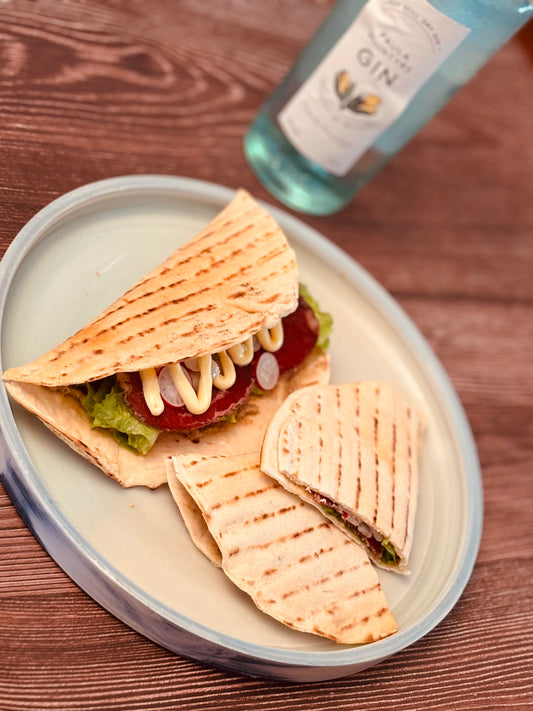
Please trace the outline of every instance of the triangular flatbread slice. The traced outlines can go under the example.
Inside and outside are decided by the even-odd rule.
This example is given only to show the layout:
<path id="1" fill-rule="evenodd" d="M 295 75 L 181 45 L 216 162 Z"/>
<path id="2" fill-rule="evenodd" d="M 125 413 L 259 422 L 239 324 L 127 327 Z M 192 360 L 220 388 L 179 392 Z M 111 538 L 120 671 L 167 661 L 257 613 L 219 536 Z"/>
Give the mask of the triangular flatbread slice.
<path id="1" fill-rule="evenodd" d="M 380 567 L 407 574 L 412 543 L 419 482 L 419 452 L 424 422 L 416 409 L 402 399 L 388 383 L 364 382 L 355 384 L 311 386 L 289 396 L 272 419 L 267 429 L 262 449 L 261 469 L 305 501 L 312 504 L 349 536 L 364 545 L 371 559 Z"/>
<path id="2" fill-rule="evenodd" d="M 259 452 L 252 452 L 234 456 L 199 457 L 194 455 L 173 458 L 169 464 L 169 480 L 172 491 L 176 492 L 175 478 L 198 508 L 207 529 L 202 532 L 200 515 L 195 512 L 196 543 L 224 572 L 233 583 L 248 594 L 259 609 L 293 629 L 326 637 L 343 644 L 360 644 L 374 641 L 392 634 L 397 628 L 375 570 L 362 548 L 345 536 L 315 509 L 288 492 L 259 469 Z M 176 500 L 183 514 L 187 507 L 186 499 L 180 494 Z"/>
<path id="3" fill-rule="evenodd" d="M 178 508 L 184 523 L 195 546 L 217 567 L 222 567 L 222 554 L 206 523 L 201 510 L 194 499 L 176 475 L 174 460 L 170 457 L 165 461 L 168 485 L 173 498 Z"/>

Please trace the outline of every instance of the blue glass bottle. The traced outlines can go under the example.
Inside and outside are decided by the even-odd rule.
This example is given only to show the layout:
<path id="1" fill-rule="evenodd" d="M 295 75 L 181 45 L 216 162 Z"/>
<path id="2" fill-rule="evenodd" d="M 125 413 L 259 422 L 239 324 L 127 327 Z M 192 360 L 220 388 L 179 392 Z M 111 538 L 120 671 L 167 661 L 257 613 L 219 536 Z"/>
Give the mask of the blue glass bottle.
<path id="1" fill-rule="evenodd" d="M 408 142 L 505 42 L 533 16 L 533 4 L 512 0 L 368 0 L 338 0 L 331 13 L 301 54 L 284 80 L 263 106 L 247 132 L 244 140 L 245 154 L 250 165 L 266 188 L 283 203 L 301 212 L 320 215 L 330 214 L 343 208 L 383 165 Z M 407 8 L 413 17 L 418 12 L 418 28 L 430 35 L 430 23 L 424 17 L 424 12 L 438 11 L 451 26 L 452 33 L 457 30 L 456 46 L 407 101 L 399 113 L 372 141 L 347 169 L 334 170 L 320 158 L 323 143 L 331 139 L 335 124 L 324 119 L 325 113 L 315 118 L 315 123 L 322 121 L 324 125 L 313 128 L 319 133 L 306 136 L 308 106 L 299 107 L 301 122 L 293 118 L 292 134 L 283 123 L 292 99 L 316 79 L 342 42 L 348 44 L 347 30 L 361 20 L 369 5 L 384 6 L 390 28 L 399 7 L 404 14 Z M 401 57 L 405 59 L 404 70 L 409 59 L 408 43 L 404 46 L 392 29 L 387 41 L 387 32 L 382 32 L 381 50 L 399 65 Z M 365 96 L 380 104 L 379 90 L 357 96 L 358 112 L 367 111 L 362 119 L 343 114 L 342 122 L 362 120 L 370 124 L 374 107 L 364 103 Z M 350 105 L 351 75 L 351 72 L 337 72 L 335 91 L 344 109 Z M 372 67 L 367 60 L 367 70 L 378 76 L 376 68 L 384 66 L 381 58 L 374 56 Z M 366 31 L 375 37 L 379 32 L 379 16 L 372 29 Z M 350 39 L 354 54 L 359 49 L 353 34 Z M 340 149 L 342 158 L 346 159 L 347 152 Z M 371 55 L 367 53 L 360 56 L 368 59 Z M 328 96 L 334 91 L 328 86 Z"/>

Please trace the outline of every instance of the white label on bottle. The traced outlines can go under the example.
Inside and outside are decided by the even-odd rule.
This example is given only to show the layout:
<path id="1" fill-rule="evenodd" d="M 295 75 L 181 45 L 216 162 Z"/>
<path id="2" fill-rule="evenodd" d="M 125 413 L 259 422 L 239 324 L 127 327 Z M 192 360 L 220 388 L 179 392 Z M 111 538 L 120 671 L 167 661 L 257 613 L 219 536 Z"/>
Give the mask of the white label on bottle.
<path id="1" fill-rule="evenodd" d="M 301 86 L 278 115 L 279 126 L 287 138 L 300 153 L 336 176 L 344 176 L 359 158 L 385 129 L 399 117 L 416 93 L 469 33 L 469 29 L 449 18 L 424 0 L 369 0 L 354 21 L 310 76 Z"/>

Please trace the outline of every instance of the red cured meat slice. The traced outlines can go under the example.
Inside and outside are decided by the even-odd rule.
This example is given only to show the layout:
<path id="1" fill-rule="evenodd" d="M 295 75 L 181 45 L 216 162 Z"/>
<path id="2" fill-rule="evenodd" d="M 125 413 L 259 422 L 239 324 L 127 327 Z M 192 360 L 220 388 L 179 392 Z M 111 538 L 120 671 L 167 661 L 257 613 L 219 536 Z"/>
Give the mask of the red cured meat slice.
<path id="1" fill-rule="evenodd" d="M 300 296 L 298 308 L 283 319 L 284 342 L 282 346 L 275 354 L 278 361 L 281 373 L 298 366 L 313 349 L 318 339 L 319 331 L 319 322 L 313 310 L 304 299 Z"/>
<path id="2" fill-rule="evenodd" d="M 167 404 L 162 414 L 155 416 L 151 414 L 144 397 L 139 373 L 130 373 L 124 379 L 121 375 L 121 385 L 124 390 L 125 399 L 140 420 L 156 428 L 164 430 L 188 431 L 200 428 L 212 423 L 229 414 L 246 401 L 253 386 L 253 365 L 236 368 L 236 381 L 230 389 L 221 392 L 213 387 L 213 396 L 210 407 L 204 413 L 197 415 L 190 412 L 184 407 L 174 407 Z"/>
<path id="3" fill-rule="evenodd" d="M 206 412 L 198 415 L 191 413 L 184 407 L 174 407 L 166 402 L 163 414 L 155 416 L 149 410 L 144 397 L 141 380 L 138 373 L 121 374 L 117 379 L 124 391 L 124 397 L 139 419 L 149 425 L 162 430 L 189 431 L 201 428 L 217 421 L 223 416 L 231 414 L 247 400 L 254 385 L 254 373 L 256 361 L 264 351 L 260 349 L 255 355 L 254 360 L 250 365 L 236 368 L 236 380 L 233 386 L 224 392 L 213 388 L 212 402 Z M 318 338 L 319 322 L 311 307 L 300 296 L 298 309 L 283 319 L 284 341 L 282 347 L 274 354 L 279 364 L 280 374 L 298 366 L 313 349 Z"/>

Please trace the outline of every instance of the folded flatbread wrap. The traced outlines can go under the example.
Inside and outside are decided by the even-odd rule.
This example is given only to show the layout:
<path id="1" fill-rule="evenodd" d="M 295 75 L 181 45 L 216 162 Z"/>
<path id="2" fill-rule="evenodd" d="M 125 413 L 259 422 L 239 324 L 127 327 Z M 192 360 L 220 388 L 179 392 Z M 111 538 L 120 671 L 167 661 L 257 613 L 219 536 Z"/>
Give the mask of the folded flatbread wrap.
<path id="1" fill-rule="evenodd" d="M 357 644 L 375 641 L 396 632 L 396 623 L 388 605 L 375 570 L 362 547 L 351 541 L 317 511 L 260 471 L 258 451 L 229 457 L 180 456 L 169 461 L 168 468 L 170 487 L 174 494 L 181 487 L 185 492 L 177 495 L 178 506 L 189 520 L 191 533 L 198 546 L 215 564 L 219 565 L 231 581 L 250 596 L 259 609 L 293 629 L 326 637 L 343 644 Z"/>
<path id="2" fill-rule="evenodd" d="M 117 444 L 107 430 L 92 427 L 75 392 L 13 382 L 6 384 L 9 392 L 15 400 L 35 415 L 57 436 L 83 457 L 126 488 L 139 485 L 151 488 L 156 488 L 167 482 L 165 459 L 176 453 L 185 454 L 197 452 L 204 454 L 217 454 L 221 452 L 240 452 L 251 447 L 260 449 L 266 426 L 287 395 L 302 385 L 307 385 L 312 382 L 327 382 L 329 378 L 329 359 L 326 353 L 309 354 L 297 370 L 283 374 L 274 390 L 260 394 L 252 394 L 236 415 L 234 422 L 223 421 L 189 433 L 164 431 L 160 433 L 156 442 L 147 454 L 143 456 Z"/>
<path id="3" fill-rule="evenodd" d="M 166 481 L 164 460 L 172 453 L 193 451 L 201 441 L 206 451 L 239 451 L 242 440 L 260 441 L 274 405 L 293 388 L 299 367 L 323 380 L 328 371 L 327 357 L 314 344 L 316 323 L 311 323 L 310 308 L 299 296 L 298 272 L 294 253 L 277 223 L 246 191 L 240 190 L 232 201 L 198 235 L 175 252 L 93 320 L 67 340 L 27 365 L 10 368 L 2 376 L 10 396 L 42 420 L 58 437 L 125 487 L 140 484 L 155 488 Z M 259 354 L 275 359 L 281 372 L 277 385 L 260 397 L 251 394 L 256 377 L 255 364 Z M 308 338 L 307 351 L 299 348 L 302 328 Z M 131 450 L 137 446 L 142 455 Z"/>
<path id="4" fill-rule="evenodd" d="M 271 420 L 266 432 L 262 448 L 261 469 L 303 500 L 313 505 L 346 534 L 364 546 L 372 561 L 382 568 L 407 574 L 412 543 L 418 492 L 419 470 L 419 453 L 423 428 L 422 416 L 400 397 L 388 383 L 363 382 L 355 384 L 311 386 L 289 396 Z"/>

